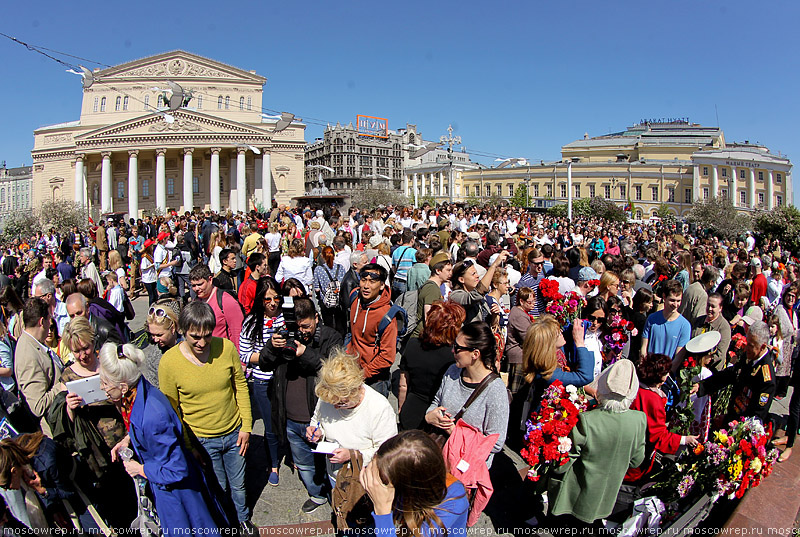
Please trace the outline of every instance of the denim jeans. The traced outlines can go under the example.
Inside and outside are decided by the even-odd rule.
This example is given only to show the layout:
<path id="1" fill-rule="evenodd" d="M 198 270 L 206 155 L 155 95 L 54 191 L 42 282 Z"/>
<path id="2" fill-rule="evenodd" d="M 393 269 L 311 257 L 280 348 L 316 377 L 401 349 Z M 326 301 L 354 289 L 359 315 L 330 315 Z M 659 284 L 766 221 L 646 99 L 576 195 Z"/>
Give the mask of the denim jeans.
<path id="1" fill-rule="evenodd" d="M 250 513 L 246 503 L 245 484 L 245 458 L 239 454 L 239 448 L 236 444 L 240 429 L 238 428 L 229 434 L 213 438 L 198 437 L 198 439 L 210 457 L 212 462 L 214 471 L 221 487 L 226 493 L 230 492 L 237 514 L 239 522 L 250 520 Z"/>
<path id="2" fill-rule="evenodd" d="M 392 284 L 391 296 L 394 301 L 397 297 L 408 290 L 407 281 L 395 279 Z"/>
<path id="3" fill-rule="evenodd" d="M 306 429 L 308 424 L 287 419 L 287 435 L 293 459 L 301 479 L 310 496 L 319 501 L 316 503 L 324 503 L 326 496 L 322 486 L 326 480 L 324 466 L 320 456 L 312 452 L 312 446 L 306 439 Z"/>
<path id="4" fill-rule="evenodd" d="M 177 284 L 178 295 L 183 299 L 184 303 L 188 300 L 186 296 L 188 294 L 193 300 L 196 299 L 196 294 L 191 288 L 189 277 L 189 273 L 183 274 L 174 274 L 175 283 Z"/>
<path id="5" fill-rule="evenodd" d="M 258 414 L 262 417 L 264 425 L 264 435 L 265 445 L 269 458 L 267 462 L 269 468 L 278 467 L 280 462 L 278 451 L 279 447 L 278 441 L 276 436 L 272 430 L 272 410 L 267 391 L 269 384 L 269 380 L 262 380 L 253 378 L 249 381 L 252 407 L 258 410 Z"/>
<path id="6" fill-rule="evenodd" d="M 383 396 L 388 398 L 390 392 L 391 386 L 391 382 L 388 380 L 380 380 L 370 381 L 368 378 L 365 383 Z"/>

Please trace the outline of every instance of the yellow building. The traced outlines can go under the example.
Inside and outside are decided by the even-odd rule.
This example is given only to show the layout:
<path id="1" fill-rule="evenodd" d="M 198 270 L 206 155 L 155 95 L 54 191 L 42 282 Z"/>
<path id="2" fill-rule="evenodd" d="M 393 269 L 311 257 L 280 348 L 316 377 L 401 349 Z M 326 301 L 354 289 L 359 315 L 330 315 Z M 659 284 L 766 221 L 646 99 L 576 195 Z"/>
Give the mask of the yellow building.
<path id="1" fill-rule="evenodd" d="M 209 209 L 218 210 L 249 210 L 256 203 L 270 204 L 271 198 L 286 204 L 303 192 L 304 125 L 296 121 L 280 132 L 275 131 L 277 120 L 262 117 L 262 96 L 266 77 L 183 51 L 173 51 L 93 72 L 94 82 L 83 91 L 79 120 L 41 128 L 34 131 L 33 168 L 33 200 L 36 207 L 45 199 L 71 198 L 89 206 L 91 214 L 126 212 L 131 217 L 139 217 L 143 211 Z M 170 81 L 193 93 L 187 104 L 167 114 L 163 97 Z"/>
<path id="2" fill-rule="evenodd" d="M 568 175 L 571 174 L 574 199 L 589 197 L 604 197 L 624 206 L 629 200 L 634 206 L 634 219 L 649 218 L 663 202 L 678 216 L 685 216 L 695 200 L 718 196 L 730 197 L 737 208 L 748 210 L 784 205 L 792 201 L 791 162 L 787 159 L 770 153 L 768 149 L 757 144 L 743 143 L 726 143 L 721 129 L 705 127 L 682 120 L 665 122 L 642 122 L 622 132 L 591 138 L 587 136 L 562 147 L 562 160 L 554 162 L 541 162 L 537 165 L 470 171 L 463 174 L 466 196 L 485 199 L 492 196 L 511 197 L 519 184 L 529 184 L 530 206 L 544 206 L 567 201 Z"/>

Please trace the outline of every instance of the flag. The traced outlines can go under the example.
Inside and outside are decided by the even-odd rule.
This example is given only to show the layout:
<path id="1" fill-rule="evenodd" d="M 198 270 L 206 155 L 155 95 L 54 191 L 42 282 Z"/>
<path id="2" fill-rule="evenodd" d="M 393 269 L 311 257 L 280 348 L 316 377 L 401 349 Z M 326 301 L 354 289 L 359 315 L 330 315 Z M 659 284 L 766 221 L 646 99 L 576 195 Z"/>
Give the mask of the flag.
<path id="1" fill-rule="evenodd" d="M 89 216 L 88 219 L 89 223 L 93 225 L 95 225 L 95 223 L 93 219 Z"/>

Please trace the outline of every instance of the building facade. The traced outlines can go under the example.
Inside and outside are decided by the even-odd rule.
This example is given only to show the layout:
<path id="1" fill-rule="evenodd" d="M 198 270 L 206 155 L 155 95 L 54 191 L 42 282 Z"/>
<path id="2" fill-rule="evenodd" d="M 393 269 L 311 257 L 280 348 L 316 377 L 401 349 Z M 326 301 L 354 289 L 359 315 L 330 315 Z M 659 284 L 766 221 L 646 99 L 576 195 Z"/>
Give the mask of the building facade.
<path id="1" fill-rule="evenodd" d="M 71 198 L 89 206 L 90 214 L 99 215 L 112 212 L 126 212 L 131 218 L 153 211 L 205 209 L 220 210 L 250 210 L 258 203 L 268 207 L 272 199 L 286 203 L 302 192 L 304 134 L 306 126 L 296 121 L 280 132 L 275 131 L 277 120 L 262 116 L 262 96 L 266 77 L 183 51 L 173 51 L 93 72 L 95 82 L 83 91 L 80 118 L 76 121 L 43 127 L 34 131 L 33 168 L 33 203 L 56 198 Z M 192 97 L 182 107 L 170 112 L 163 100 L 169 82 L 176 83 Z"/>
<path id="2" fill-rule="evenodd" d="M 23 211 L 28 212 L 32 210 L 32 192 L 33 188 L 32 170 L 32 166 L 25 166 L 13 168 L 7 168 L 4 161 L 0 166 L 0 220 L 11 213 Z"/>
<path id="3" fill-rule="evenodd" d="M 792 201 L 791 163 L 787 158 L 772 154 L 766 147 L 748 143 L 726 143 L 722 129 L 701 126 L 681 120 L 660 123 L 644 122 L 633 126 L 622 132 L 591 138 L 587 136 L 562 147 L 562 159 L 555 162 L 541 162 L 537 165 L 498 169 L 483 169 L 463 173 L 466 195 L 485 199 L 492 196 L 511 197 L 519 184 L 527 184 L 531 205 L 541 204 L 564 203 L 568 200 L 568 183 L 571 176 L 573 198 L 602 197 L 617 202 L 621 207 L 631 203 L 633 207 L 633 218 L 650 218 L 663 202 L 676 216 L 686 216 L 695 201 L 718 196 L 728 197 L 738 209 L 745 211 L 786 205 Z"/>

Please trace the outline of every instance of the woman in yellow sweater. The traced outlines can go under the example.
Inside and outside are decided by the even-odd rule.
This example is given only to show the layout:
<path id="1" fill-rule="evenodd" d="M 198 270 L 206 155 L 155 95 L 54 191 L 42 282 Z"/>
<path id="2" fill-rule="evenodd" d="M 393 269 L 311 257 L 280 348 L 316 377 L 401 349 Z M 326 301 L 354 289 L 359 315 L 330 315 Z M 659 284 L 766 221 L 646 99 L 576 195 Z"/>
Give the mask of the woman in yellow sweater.
<path id="1" fill-rule="evenodd" d="M 177 325 L 185 340 L 165 353 L 159 365 L 159 387 L 208 453 L 222 489 L 230 493 L 244 534 L 253 534 L 255 528 L 250 521 L 250 513 L 245 500 L 245 457 L 252 428 L 251 408 L 247 384 L 235 346 L 228 339 L 211 337 L 216 321 L 213 309 L 204 301 L 193 301 L 182 310 Z"/>

